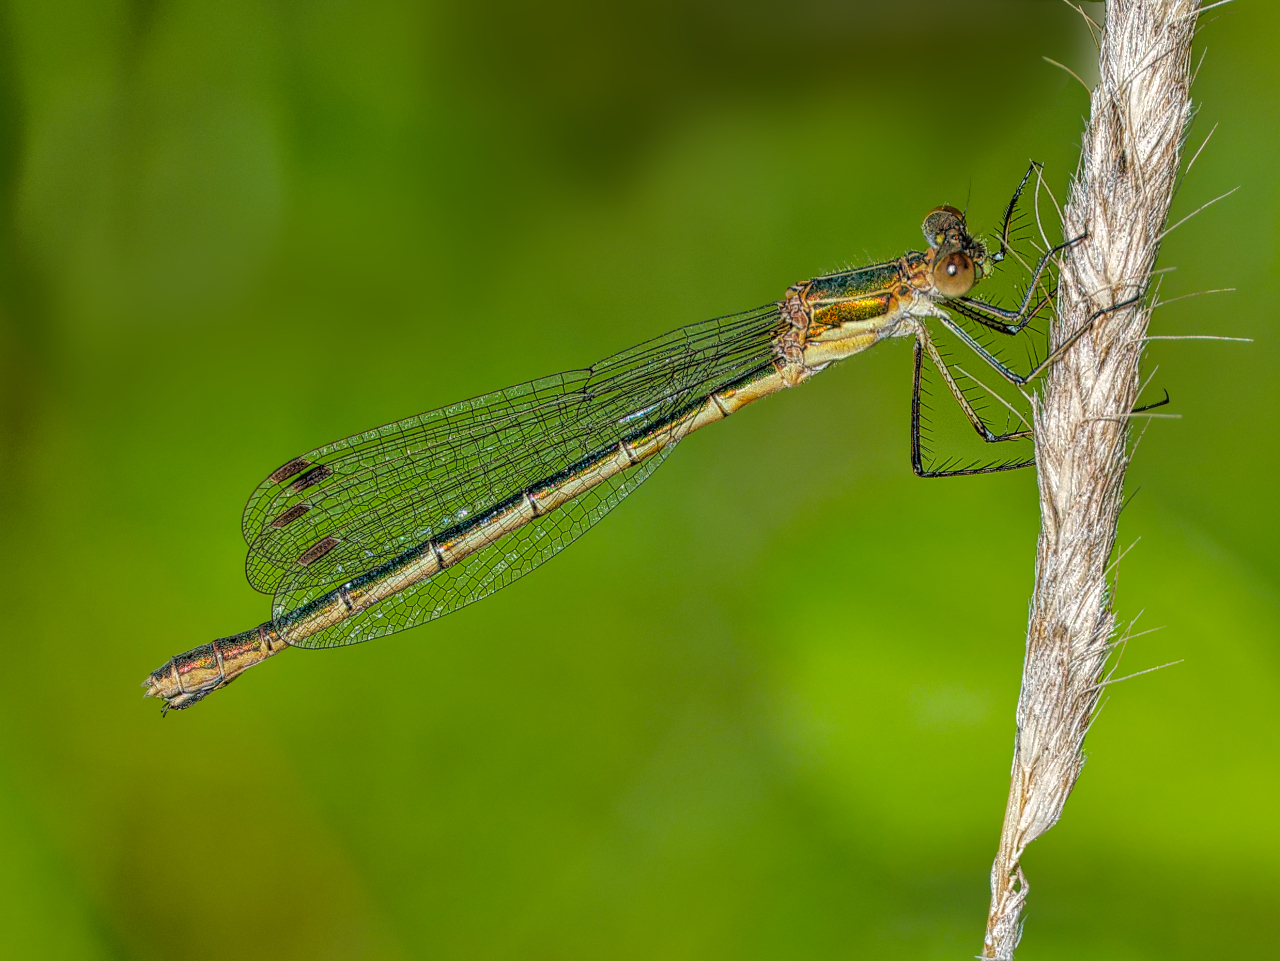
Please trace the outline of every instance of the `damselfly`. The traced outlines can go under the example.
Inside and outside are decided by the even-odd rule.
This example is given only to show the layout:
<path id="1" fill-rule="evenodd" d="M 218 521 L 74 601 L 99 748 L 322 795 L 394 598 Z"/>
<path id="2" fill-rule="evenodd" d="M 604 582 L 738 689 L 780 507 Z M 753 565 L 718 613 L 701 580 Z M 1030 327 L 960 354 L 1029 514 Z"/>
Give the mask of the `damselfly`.
<path id="1" fill-rule="evenodd" d="M 915 367 L 911 421 L 912 466 L 921 477 L 982 473 L 1031 465 L 1030 460 L 948 469 L 927 469 L 921 457 L 921 377 L 926 356 L 983 442 L 995 443 L 1027 438 L 1029 429 L 994 431 L 962 391 L 929 332 L 931 320 L 951 331 L 1008 380 L 1021 385 L 1040 373 L 1086 326 L 1024 376 L 1005 366 L 943 307 L 1004 335 L 1021 332 L 1047 298 L 1035 295 L 1054 255 L 1082 237 L 1048 250 L 1039 258 L 1017 309 L 1005 309 L 968 295 L 1008 250 L 1011 220 L 1034 163 L 1009 201 L 995 252 L 969 234 L 963 212 L 947 205 L 931 210 L 923 222 L 926 252 L 909 251 L 897 259 L 796 283 L 778 303 L 688 326 L 602 360 L 593 366 L 524 383 L 331 443 L 291 460 L 268 475 L 249 499 L 243 517 L 249 583 L 274 597 L 271 621 L 243 633 L 214 641 L 174 657 L 145 680 L 146 694 L 164 699 L 166 711 L 190 706 L 285 647 L 325 648 L 353 644 L 407 629 L 450 613 L 511 583 L 564 549 L 646 479 L 685 436 L 777 391 L 796 386 L 830 365 L 892 337 L 913 337 Z"/>

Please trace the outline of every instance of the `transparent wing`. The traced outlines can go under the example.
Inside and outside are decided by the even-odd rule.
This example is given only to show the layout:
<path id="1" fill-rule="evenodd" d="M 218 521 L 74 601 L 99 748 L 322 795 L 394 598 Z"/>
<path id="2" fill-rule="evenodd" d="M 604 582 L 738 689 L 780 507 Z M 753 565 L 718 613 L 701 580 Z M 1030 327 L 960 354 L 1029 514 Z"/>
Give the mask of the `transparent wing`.
<path id="1" fill-rule="evenodd" d="M 617 475 L 552 512 L 505 536 L 493 545 L 392 596 L 369 609 L 320 632 L 295 642 L 294 647 L 325 648 L 357 643 L 411 628 L 453 612 L 506 586 L 546 561 L 571 543 L 645 480 L 672 450 L 673 444 L 631 470 Z M 273 602 L 273 618 L 306 604 L 324 592 L 322 587 L 294 589 L 283 584 Z"/>
<path id="2" fill-rule="evenodd" d="M 587 367 L 518 385 L 337 441 L 291 460 L 267 477 L 248 500 L 242 526 L 249 549 L 245 572 L 254 588 L 275 595 L 273 616 L 280 616 L 547 478 L 650 427 L 772 361 L 772 343 L 782 324 L 776 304 L 682 328 Z M 348 644 L 400 630 L 455 610 L 512 582 L 566 546 L 643 481 L 670 450 L 670 446 L 650 460 L 610 480 L 429 579 L 302 643 L 309 647 Z"/>

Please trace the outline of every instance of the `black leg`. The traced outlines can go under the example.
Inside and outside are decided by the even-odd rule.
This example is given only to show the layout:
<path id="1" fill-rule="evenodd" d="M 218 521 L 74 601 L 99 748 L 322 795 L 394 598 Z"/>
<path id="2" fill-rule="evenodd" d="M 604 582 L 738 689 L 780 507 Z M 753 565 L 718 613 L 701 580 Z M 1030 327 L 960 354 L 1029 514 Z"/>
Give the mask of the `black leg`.
<path id="1" fill-rule="evenodd" d="M 1001 464 L 955 468 L 925 469 L 922 462 L 921 437 L 921 396 L 923 359 L 926 352 L 943 378 L 950 392 L 979 436 L 989 444 L 1029 438 L 1033 435 L 1027 430 L 997 434 L 990 429 L 974 409 L 955 381 L 949 368 L 943 360 L 927 331 L 922 327 L 917 336 L 914 347 L 914 371 L 911 420 L 911 457 L 913 470 L 918 477 L 964 476 L 1000 472 L 1033 466 L 1034 460 Z"/>
<path id="2" fill-rule="evenodd" d="M 937 368 L 952 395 L 979 436 L 989 444 L 1030 438 L 1034 435 L 1030 429 L 997 434 L 988 427 L 962 392 L 923 325 L 914 344 L 914 368 L 911 425 L 911 459 L 914 473 L 921 477 L 963 476 L 1007 471 L 1035 465 L 1034 460 L 961 468 L 926 470 L 922 462 L 921 437 L 921 397 L 923 360 L 926 352 Z M 1145 295 L 1144 291 L 1131 298 L 1094 313 L 1039 365 L 1024 377 L 1011 371 L 947 318 L 940 318 L 951 331 L 959 336 L 996 370 L 1012 383 L 1021 386 L 1033 380 L 1075 343 L 1101 317 L 1139 302 Z M 1171 400 L 1166 390 L 1161 401 L 1133 408 L 1133 413 L 1141 413 L 1167 405 Z"/>
<path id="3" fill-rule="evenodd" d="M 1050 260 L 1063 250 L 1085 239 L 1086 234 L 1049 249 L 1041 258 L 1034 270 L 1021 304 L 1017 310 L 1010 310 L 990 304 L 975 298 L 957 297 L 956 305 L 962 304 L 969 309 L 959 308 L 960 312 L 974 320 L 1002 333 L 1015 334 L 1024 328 L 1043 306 L 1044 299 L 1028 313 L 1037 285 Z M 1009 249 L 1009 237 L 1012 220 L 1022 193 L 1032 174 L 1044 166 L 1038 162 L 1032 160 L 1006 208 L 999 240 L 999 248 L 989 259 L 995 264 L 1003 261 Z"/>
<path id="4" fill-rule="evenodd" d="M 984 315 L 960 298 L 947 302 L 948 308 L 977 323 L 999 333 L 1012 336 L 1018 334 L 1048 306 L 1056 295 L 1056 290 L 1050 290 L 1032 307 L 1026 317 L 1016 325 L 1011 325 Z"/>
<path id="5" fill-rule="evenodd" d="M 1029 309 L 1040 279 L 1052 257 L 1087 238 L 1086 234 L 1060 244 L 1052 248 L 1043 255 L 1034 270 L 1022 301 L 1017 310 L 1010 310 L 986 303 L 975 298 L 964 297 L 956 298 L 956 302 L 976 313 L 984 313 L 992 319 L 979 321 L 1006 334 L 1014 334 L 1022 330 L 1041 308 L 1042 304 L 1037 304 L 1034 310 Z M 968 311 L 963 311 L 969 316 Z"/>
<path id="6" fill-rule="evenodd" d="M 1019 386 L 1025 385 L 1044 371 L 1079 339 L 1092 328 L 1096 321 L 1107 314 L 1129 307 L 1141 301 L 1145 295 L 1145 289 L 1134 296 L 1126 300 L 1095 312 L 1027 375 L 1019 375 L 1003 364 L 982 345 L 949 317 L 940 316 L 939 320 L 950 330 L 959 337 L 981 358 L 1009 382 Z"/>
<path id="7" fill-rule="evenodd" d="M 1014 192 L 1005 212 L 1000 239 L 1000 248 L 992 257 L 993 262 L 999 263 L 1004 259 L 1008 250 L 1008 245 L 1011 222 L 1021 195 L 1033 172 L 1043 168 L 1043 164 L 1032 159 L 1026 172 Z"/>
<path id="8" fill-rule="evenodd" d="M 1167 390 L 1164 390 L 1164 398 L 1157 402 L 1133 408 L 1132 413 L 1136 414 L 1151 410 L 1168 405 L 1171 401 Z"/>
<path id="9" fill-rule="evenodd" d="M 922 326 L 916 338 L 917 355 L 921 344 L 938 370 L 953 397 L 961 408 L 974 430 L 985 442 L 992 443 L 1029 438 L 1032 434 L 1030 429 L 1002 434 L 997 434 L 992 431 L 973 407 L 956 382 L 948 365 L 943 359 L 928 331 Z M 917 382 L 920 377 L 921 358 L 917 356 L 916 371 Z"/>

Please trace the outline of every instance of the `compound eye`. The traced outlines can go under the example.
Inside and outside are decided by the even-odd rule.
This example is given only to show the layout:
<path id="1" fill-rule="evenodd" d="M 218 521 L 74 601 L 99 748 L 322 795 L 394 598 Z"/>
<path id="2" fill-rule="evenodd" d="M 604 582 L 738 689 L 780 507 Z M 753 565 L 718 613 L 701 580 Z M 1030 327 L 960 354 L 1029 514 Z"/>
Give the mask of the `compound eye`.
<path id="1" fill-rule="evenodd" d="M 964 254 L 957 252 L 949 255 L 940 261 L 933 271 L 934 285 L 944 297 L 958 297 L 967 293 L 975 285 L 975 271 L 973 261 Z"/>
<path id="2" fill-rule="evenodd" d="M 962 212 L 950 206 L 942 206 L 930 211 L 923 223 L 922 228 L 926 241 L 930 247 L 936 249 L 942 246 L 948 237 L 958 231 L 963 232 L 964 228 L 964 218 Z"/>

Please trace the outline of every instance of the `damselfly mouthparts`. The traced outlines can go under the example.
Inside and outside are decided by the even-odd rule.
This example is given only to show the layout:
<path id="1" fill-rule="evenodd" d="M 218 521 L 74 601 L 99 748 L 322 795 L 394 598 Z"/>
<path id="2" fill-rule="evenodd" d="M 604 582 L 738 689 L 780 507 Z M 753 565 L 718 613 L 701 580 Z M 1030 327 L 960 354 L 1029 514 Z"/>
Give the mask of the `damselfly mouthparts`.
<path id="1" fill-rule="evenodd" d="M 807 280 L 790 288 L 781 302 L 678 329 L 586 368 L 531 381 L 346 438 L 294 458 L 267 476 L 249 499 L 243 517 L 249 583 L 273 597 L 272 620 L 241 634 L 217 640 L 174 657 L 145 680 L 146 695 L 163 698 L 166 710 L 186 708 L 285 647 L 323 648 L 357 643 L 419 625 L 492 593 L 532 570 L 568 545 L 646 479 L 683 437 L 769 395 L 790 387 L 887 337 L 915 338 L 911 444 L 913 469 L 922 477 L 980 473 L 1028 466 L 1029 460 L 957 469 L 926 469 L 921 459 L 921 374 L 927 356 L 979 437 L 991 444 L 1029 437 L 1029 430 L 992 430 L 957 385 L 925 322 L 936 320 L 1009 380 L 1025 384 L 1071 344 L 1074 335 L 1025 377 L 1004 366 L 943 308 L 1005 335 L 1020 332 L 1046 300 L 1034 297 L 1053 255 L 1081 238 L 1048 250 L 1039 259 L 1017 310 L 1007 310 L 967 296 L 1008 250 L 1011 218 L 1034 164 L 1013 194 L 994 253 L 968 233 L 963 212 L 947 205 L 930 211 L 922 225 L 928 248 L 891 261 Z"/>

